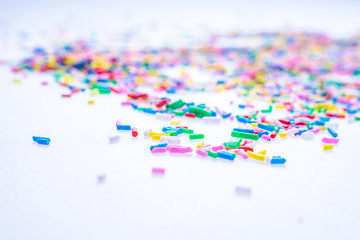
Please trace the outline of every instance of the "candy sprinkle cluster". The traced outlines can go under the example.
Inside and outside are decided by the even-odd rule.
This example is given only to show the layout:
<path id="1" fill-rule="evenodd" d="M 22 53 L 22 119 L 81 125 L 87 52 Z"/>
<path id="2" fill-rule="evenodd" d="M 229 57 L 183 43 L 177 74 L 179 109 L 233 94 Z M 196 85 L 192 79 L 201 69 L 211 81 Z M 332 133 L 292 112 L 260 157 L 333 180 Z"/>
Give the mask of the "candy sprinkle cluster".
<path id="1" fill-rule="evenodd" d="M 201 156 L 233 160 L 238 156 L 276 164 L 284 164 L 286 160 L 280 156 L 267 156 L 265 151 L 254 151 L 254 147 L 258 141 L 272 141 L 277 138 L 285 138 L 290 136 L 311 139 L 321 131 L 326 131 L 329 136 L 323 138 L 323 150 L 331 150 L 338 141 L 337 125 L 330 120 L 346 118 L 350 121 L 359 121 L 360 61 L 360 38 L 356 37 L 342 40 L 331 39 L 324 35 L 312 33 L 272 33 L 250 34 L 231 33 L 233 34 L 211 36 L 208 40 L 198 45 L 179 48 L 166 47 L 162 48 L 113 51 L 107 50 L 99 51 L 84 42 L 76 42 L 50 52 L 40 48 L 35 49 L 33 55 L 13 67 L 13 72 L 30 71 L 54 73 L 56 82 L 70 91 L 62 97 L 70 97 L 74 94 L 85 91 L 92 95 L 101 94 L 126 94 L 129 99 L 121 104 L 131 107 L 135 110 L 154 115 L 157 119 L 166 120 L 170 124 L 159 131 L 144 130 L 145 137 L 162 142 L 151 147 L 150 151 L 155 154 L 168 152 L 185 154 L 195 151 L 190 147 L 181 145 L 180 135 L 187 134 L 190 140 L 199 141 L 195 152 Z M 247 115 L 221 111 L 218 107 L 184 101 L 176 95 L 181 92 L 223 92 L 231 89 L 236 92 L 239 100 L 243 103 L 238 105 L 239 109 L 249 109 Z M 197 133 L 185 126 L 180 126 L 182 117 L 200 119 L 206 123 L 218 124 L 225 119 L 239 122 L 239 127 L 234 129 L 229 135 L 230 141 L 214 145 L 204 144 L 205 133 Z M 256 38 L 261 43 L 257 46 L 247 47 L 242 46 L 230 47 L 220 44 L 225 40 L 235 43 L 245 38 L 250 41 Z M 198 81 L 189 74 L 190 69 L 199 71 L 207 76 L 209 80 L 205 82 Z M 131 131 L 134 138 L 138 136 L 137 129 L 117 122 L 116 126 L 118 131 Z M 273 118 L 269 116 L 274 108 L 286 111 L 288 116 L 281 118 Z M 254 101 L 264 100 L 269 107 L 263 109 L 256 109 Z M 173 97 L 159 97 L 162 93 L 172 94 Z M 88 104 L 94 104 L 93 100 Z"/>

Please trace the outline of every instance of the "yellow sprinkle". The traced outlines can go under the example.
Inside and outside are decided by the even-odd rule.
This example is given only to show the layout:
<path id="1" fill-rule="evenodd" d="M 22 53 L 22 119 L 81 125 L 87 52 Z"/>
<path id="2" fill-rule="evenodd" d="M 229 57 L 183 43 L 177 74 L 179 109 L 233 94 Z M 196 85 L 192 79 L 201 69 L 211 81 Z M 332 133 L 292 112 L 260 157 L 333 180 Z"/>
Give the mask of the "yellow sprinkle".
<path id="1" fill-rule="evenodd" d="M 277 109 L 283 109 L 286 107 L 284 105 L 276 104 L 275 107 Z"/>
<path id="2" fill-rule="evenodd" d="M 160 137 L 160 135 L 159 135 L 152 136 L 152 139 L 155 140 L 160 140 L 161 135 Z"/>
<path id="3" fill-rule="evenodd" d="M 99 93 L 99 89 L 96 88 L 90 91 L 90 95 L 95 95 Z"/>
<path id="4" fill-rule="evenodd" d="M 266 150 L 262 150 L 262 151 L 257 152 L 257 154 L 266 155 L 267 151 Z"/>
<path id="5" fill-rule="evenodd" d="M 149 137 L 158 136 L 170 136 L 170 134 L 161 133 L 151 132 L 149 133 Z"/>
<path id="6" fill-rule="evenodd" d="M 94 100 L 90 100 L 89 99 L 88 104 L 94 104 Z"/>
<path id="7" fill-rule="evenodd" d="M 323 150 L 332 150 L 333 149 L 333 145 L 331 144 L 327 144 L 329 145 L 323 145 Z"/>
<path id="8" fill-rule="evenodd" d="M 178 126 L 180 124 L 181 120 L 176 118 L 175 118 L 171 120 L 170 123 L 172 126 Z"/>
<path id="9" fill-rule="evenodd" d="M 21 83 L 21 80 L 19 79 L 14 79 L 13 82 L 16 83 Z"/>
<path id="10" fill-rule="evenodd" d="M 252 128 L 253 127 L 257 127 L 258 124 L 256 123 L 251 123 Z"/>
<path id="11" fill-rule="evenodd" d="M 204 145 L 204 141 L 200 141 L 197 146 L 197 150 L 198 149 L 202 148 L 200 147 Z"/>
<path id="12" fill-rule="evenodd" d="M 280 132 L 279 135 L 281 138 L 286 137 L 287 137 L 288 133 L 284 132 Z"/>
<path id="13" fill-rule="evenodd" d="M 260 161 L 265 161 L 266 157 L 265 159 L 265 155 L 259 154 L 254 153 L 250 151 L 247 151 L 247 153 L 249 156 L 250 157 Z"/>
<path id="14" fill-rule="evenodd" d="M 325 131 L 326 129 L 326 127 L 324 126 L 319 126 L 318 129 L 319 127 L 320 131 Z"/>

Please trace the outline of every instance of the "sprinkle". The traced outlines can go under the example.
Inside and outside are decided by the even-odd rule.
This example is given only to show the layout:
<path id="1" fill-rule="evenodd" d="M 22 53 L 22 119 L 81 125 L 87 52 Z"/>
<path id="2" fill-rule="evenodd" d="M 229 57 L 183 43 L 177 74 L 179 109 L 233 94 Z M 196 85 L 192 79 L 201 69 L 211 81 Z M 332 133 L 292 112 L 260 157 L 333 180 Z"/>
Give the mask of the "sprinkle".
<path id="1" fill-rule="evenodd" d="M 236 154 L 231 153 L 223 151 L 218 151 L 220 152 L 216 152 L 218 153 L 218 157 L 221 158 L 233 161 L 235 159 L 236 155 Z"/>
<path id="2" fill-rule="evenodd" d="M 165 173 L 165 169 L 163 168 L 152 168 L 152 174 L 157 175 L 164 175 Z"/>
<path id="3" fill-rule="evenodd" d="M 204 150 L 208 152 L 208 156 L 209 156 L 213 158 L 217 158 L 218 156 L 218 152 L 214 152 L 209 150 Z"/>
<path id="4" fill-rule="evenodd" d="M 329 144 L 327 145 L 323 145 L 323 150 L 332 150 L 333 149 L 333 145 Z"/>
<path id="5" fill-rule="evenodd" d="M 203 157 L 207 157 L 208 156 L 208 152 L 204 150 L 197 149 L 196 151 L 196 155 L 197 154 Z"/>
<path id="6" fill-rule="evenodd" d="M 236 153 L 244 159 L 248 159 L 249 155 L 246 153 L 248 152 L 246 152 L 242 149 L 238 149 Z"/>
<path id="7" fill-rule="evenodd" d="M 174 153 L 189 153 L 193 151 L 191 148 L 192 147 L 174 147 L 176 146 L 169 147 L 168 145 L 167 149 L 169 152 Z"/>
<path id="8" fill-rule="evenodd" d="M 166 113 L 159 113 L 159 112 L 155 114 L 155 117 L 160 120 L 164 120 L 169 121 L 172 119 L 171 115 Z"/>
<path id="9" fill-rule="evenodd" d="M 262 151 L 257 152 L 257 154 L 266 155 L 267 151 L 266 150 L 262 150 Z"/>
<path id="10" fill-rule="evenodd" d="M 131 130 L 131 126 L 129 125 L 117 125 L 116 128 L 117 126 L 117 130 L 129 130 L 130 131 Z"/>
<path id="11" fill-rule="evenodd" d="M 273 131 L 276 129 L 272 126 L 263 124 L 262 123 L 258 123 L 257 126 L 259 128 L 269 131 Z"/>
<path id="12" fill-rule="evenodd" d="M 271 159 L 271 164 L 285 164 L 286 160 L 286 159 L 279 156 L 273 156 Z"/>
<path id="13" fill-rule="evenodd" d="M 325 138 L 325 136 L 322 140 L 323 143 L 333 144 L 337 144 L 339 141 L 339 139 L 333 138 Z"/>
<path id="14" fill-rule="evenodd" d="M 151 152 L 154 153 L 166 153 L 167 149 L 164 147 L 155 147 L 151 149 Z"/>
<path id="15" fill-rule="evenodd" d="M 165 150 L 168 144 L 166 143 L 161 143 L 163 144 L 159 144 L 151 146 L 150 147 L 150 151 L 151 151 L 155 148 L 165 148 Z"/>
<path id="16" fill-rule="evenodd" d="M 334 131 L 333 132 L 332 128 L 328 127 L 327 129 L 329 133 L 330 133 L 333 138 L 337 138 L 338 134 Z"/>
<path id="17" fill-rule="evenodd" d="M 259 138 L 260 137 L 256 134 L 242 132 L 232 131 L 231 134 L 232 137 L 241 138 L 254 140 L 258 140 Z"/>
<path id="18" fill-rule="evenodd" d="M 50 141 L 50 138 L 43 137 L 33 136 L 32 139 L 33 137 L 33 141 L 34 141 L 41 145 L 49 145 Z"/>
<path id="19" fill-rule="evenodd" d="M 249 188 L 238 186 L 235 189 L 235 193 L 240 196 L 250 196 L 252 192 L 253 191 Z"/>
<path id="20" fill-rule="evenodd" d="M 280 132 L 279 135 L 281 138 L 287 137 L 288 133 L 286 132 Z"/>
<path id="21" fill-rule="evenodd" d="M 266 160 L 265 155 L 259 154 L 254 153 L 250 151 L 247 152 L 248 156 L 252 158 L 260 161 L 264 161 Z"/>
<path id="22" fill-rule="evenodd" d="M 267 141 L 270 141 L 271 139 L 272 138 L 266 135 L 262 135 L 261 138 Z"/>
<path id="23" fill-rule="evenodd" d="M 204 141 L 200 141 L 197 146 L 197 149 L 199 149 L 204 145 Z"/>
<path id="24" fill-rule="evenodd" d="M 170 122 L 171 125 L 174 126 L 178 126 L 180 124 L 181 120 L 176 118 L 173 118 Z"/>
<path id="25" fill-rule="evenodd" d="M 110 143 L 115 143 L 120 141 L 120 136 L 111 136 L 108 138 Z"/>
<path id="26" fill-rule="evenodd" d="M 106 175 L 99 175 L 98 174 L 97 179 L 98 184 L 104 184 L 106 180 Z"/>
<path id="27" fill-rule="evenodd" d="M 216 117 L 203 117 L 203 119 L 204 123 L 209 124 L 220 124 L 221 120 L 220 118 Z"/>
<path id="28" fill-rule="evenodd" d="M 220 145 L 218 146 L 214 146 L 212 147 L 212 151 L 216 152 L 219 151 L 226 149 L 225 148 L 225 146 L 224 145 Z"/>
<path id="29" fill-rule="evenodd" d="M 191 129 L 188 129 L 182 128 L 182 133 L 187 134 L 192 134 L 195 132 Z"/>
<path id="30" fill-rule="evenodd" d="M 204 134 L 192 134 L 190 135 L 189 136 L 190 141 L 191 140 L 204 139 Z"/>

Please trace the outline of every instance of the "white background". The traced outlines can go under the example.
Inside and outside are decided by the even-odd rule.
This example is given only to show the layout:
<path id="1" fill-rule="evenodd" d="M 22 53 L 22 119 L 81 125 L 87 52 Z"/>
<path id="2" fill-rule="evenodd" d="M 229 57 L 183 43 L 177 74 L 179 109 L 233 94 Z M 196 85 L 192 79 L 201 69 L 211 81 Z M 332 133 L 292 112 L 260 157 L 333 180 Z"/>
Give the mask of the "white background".
<path id="1" fill-rule="evenodd" d="M 320 140 L 327 133 L 322 133 L 312 141 L 295 138 L 279 139 L 272 143 L 260 143 L 255 150 L 267 149 L 269 155 L 281 155 L 287 158 L 285 167 L 275 167 L 237 158 L 233 163 L 223 160 L 197 157 L 155 156 L 148 151 L 153 142 L 143 138 L 142 131 L 150 127 L 157 131 L 169 123 L 156 120 L 153 116 L 120 106 L 125 96 L 111 95 L 90 97 L 88 91 L 65 100 L 59 96 L 67 90 L 56 85 L 51 75 L 30 74 L 27 78 L 10 73 L 8 67 L 0 66 L 0 240 L 28 239 L 259 239 L 360 239 L 360 162 L 358 144 L 360 125 L 339 120 L 339 143 L 332 152 L 323 152 Z M 160 3 L 91 2 L 85 1 L 73 3 L 69 1 L 51 2 L 0 2 L 0 11 L 2 22 L 0 59 L 15 60 L 24 55 L 24 48 L 51 40 L 55 43 L 78 37 L 86 37 L 99 30 L 108 33 L 130 29 L 134 24 L 145 33 L 153 21 L 160 36 L 167 36 L 169 27 L 175 25 L 185 31 L 201 31 L 205 28 L 225 31 L 239 27 L 248 31 L 280 29 L 307 29 L 320 30 L 335 36 L 346 36 L 359 30 L 359 2 L 344 1 L 340 4 L 322 1 L 316 3 L 304 2 L 251 3 L 235 1 L 212 3 L 202 2 Z M 206 135 L 205 142 L 215 144 L 228 140 L 232 128 L 238 126 L 236 122 L 223 121 L 220 126 L 206 126 L 201 121 L 183 120 L 182 124 Z M 204 102 L 211 106 L 218 105 L 227 110 L 237 111 L 228 101 L 234 100 L 235 106 L 243 101 L 231 93 L 205 94 L 179 96 L 188 101 Z M 140 137 L 134 140 L 129 133 L 116 133 L 115 128 L 116 119 L 135 126 L 140 130 Z M 32 141 L 33 135 L 51 137 L 50 147 L 39 146 Z M 80 29 L 64 35 L 62 39 L 54 39 L 50 26 L 59 29 Z M 253 193 L 248 197 L 235 195 L 236 185 L 251 188 Z M 150 173 L 153 166 L 166 168 L 165 177 L 155 177 Z M 108 144 L 108 136 L 121 135 L 119 144 Z M 105 184 L 97 184 L 97 175 L 106 175 Z M 184 137 L 181 144 L 196 146 Z M 11 81 L 16 77 L 23 80 L 19 85 Z M 87 104 L 89 99 L 95 99 L 94 107 Z M 49 81 L 49 86 L 41 86 L 41 81 Z M 158 42 L 170 40 L 159 37 Z"/>

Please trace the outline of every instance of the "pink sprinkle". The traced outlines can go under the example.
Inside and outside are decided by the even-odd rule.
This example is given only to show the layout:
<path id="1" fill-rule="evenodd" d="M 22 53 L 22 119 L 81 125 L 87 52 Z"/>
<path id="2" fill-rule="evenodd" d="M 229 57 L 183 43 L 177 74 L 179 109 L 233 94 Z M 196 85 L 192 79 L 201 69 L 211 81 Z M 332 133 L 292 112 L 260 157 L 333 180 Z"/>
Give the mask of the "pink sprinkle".
<path id="1" fill-rule="evenodd" d="M 245 159 L 248 159 L 249 156 L 248 155 L 243 149 L 238 149 L 236 152 L 236 154 L 240 156 Z"/>
<path id="2" fill-rule="evenodd" d="M 228 118 L 230 118 L 230 120 L 234 120 L 234 115 L 232 115 Z"/>
<path id="3" fill-rule="evenodd" d="M 193 151 L 191 147 L 172 147 L 168 148 L 167 146 L 167 150 L 172 153 L 188 153 Z"/>
<path id="4" fill-rule="evenodd" d="M 315 134 L 319 133 L 320 129 L 318 128 L 315 129 L 309 130 Z"/>
<path id="5" fill-rule="evenodd" d="M 198 149 L 197 148 L 196 153 L 201 156 L 206 157 L 208 156 L 208 152 L 203 150 Z"/>
<path id="6" fill-rule="evenodd" d="M 165 153 L 166 152 L 166 148 L 164 147 L 157 147 L 153 148 L 151 152 L 154 153 Z"/>
<path id="7" fill-rule="evenodd" d="M 220 146 L 216 146 L 212 147 L 212 151 L 218 152 L 216 151 L 224 150 L 225 149 L 224 145 L 218 145 Z"/>
<path id="8" fill-rule="evenodd" d="M 323 143 L 336 144 L 339 142 L 339 139 L 333 138 L 323 138 L 322 141 Z"/>
<path id="9" fill-rule="evenodd" d="M 165 174 L 165 169 L 163 168 L 152 168 L 152 173 L 155 174 L 161 174 L 161 175 Z"/>
<path id="10" fill-rule="evenodd" d="M 181 145 L 175 144 L 169 145 L 171 144 L 167 145 L 167 148 L 166 146 L 167 151 L 170 151 L 171 147 L 172 148 L 180 147 L 181 149 Z"/>
<path id="11" fill-rule="evenodd" d="M 116 126 L 121 125 L 121 121 L 116 121 Z"/>
<path id="12" fill-rule="evenodd" d="M 122 102 L 121 105 L 123 106 L 127 106 L 131 105 L 131 102 L 127 101 L 128 102 Z"/>
<path id="13" fill-rule="evenodd" d="M 201 146 L 200 149 L 208 148 L 212 146 L 209 144 L 207 145 Z"/>
<path id="14" fill-rule="evenodd" d="M 261 116 L 261 122 L 265 122 L 266 120 L 265 116 Z"/>
<path id="15" fill-rule="evenodd" d="M 245 107 L 254 108 L 254 105 L 250 104 L 245 104 Z"/>
<path id="16" fill-rule="evenodd" d="M 261 138 L 265 140 L 270 141 L 271 139 L 272 138 L 266 135 L 264 133 Z"/>

